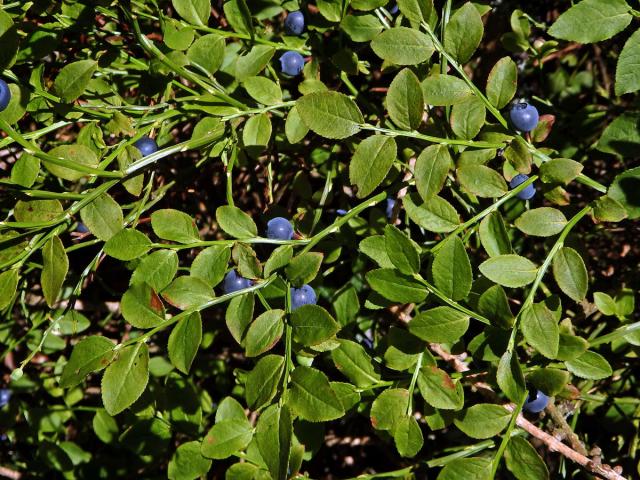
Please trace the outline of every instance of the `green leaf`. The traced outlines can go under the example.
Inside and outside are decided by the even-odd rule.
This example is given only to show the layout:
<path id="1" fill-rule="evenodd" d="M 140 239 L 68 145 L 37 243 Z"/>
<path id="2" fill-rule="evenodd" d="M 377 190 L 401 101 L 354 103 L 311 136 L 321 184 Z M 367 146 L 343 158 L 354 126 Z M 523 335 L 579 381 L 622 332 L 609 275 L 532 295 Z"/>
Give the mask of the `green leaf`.
<path id="1" fill-rule="evenodd" d="M 607 360 L 601 355 L 595 352 L 588 350 L 581 355 L 572 359 L 565 361 L 565 365 L 570 372 L 579 377 L 591 380 L 600 380 L 611 376 L 613 372 L 611 367 Z"/>
<path id="2" fill-rule="evenodd" d="M 253 369 L 248 373 L 245 388 L 245 393 L 248 405 L 252 410 L 256 410 L 270 402 L 275 396 L 284 368 L 285 362 L 283 357 L 278 355 L 267 355 L 260 358 Z"/>
<path id="3" fill-rule="evenodd" d="M 264 266 L 264 274 L 265 278 L 269 277 L 272 273 L 289 264 L 292 258 L 293 254 L 293 245 L 281 245 L 272 252 Z"/>
<path id="4" fill-rule="evenodd" d="M 95 435 L 103 442 L 109 444 L 117 440 L 119 431 L 118 426 L 114 418 L 107 414 L 104 409 L 98 409 L 93 418 L 92 425 Z"/>
<path id="5" fill-rule="evenodd" d="M 359 250 L 377 263 L 380 267 L 393 269 L 394 266 L 387 254 L 385 238 L 383 235 L 373 235 L 364 238 L 359 245 Z"/>
<path id="6" fill-rule="evenodd" d="M 252 440 L 253 434 L 251 426 L 246 420 L 232 419 L 228 419 L 215 424 L 207 433 L 202 443 L 201 452 L 204 457 L 215 459 L 224 459 L 229 457 L 246 448 Z"/>
<path id="7" fill-rule="evenodd" d="M 471 89 L 464 81 L 457 77 L 445 74 L 438 74 L 427 77 L 421 84 L 425 103 L 434 106 L 447 106 L 456 104 L 465 101 L 472 93 Z"/>
<path id="8" fill-rule="evenodd" d="M 386 105 L 392 121 L 400 128 L 404 130 L 413 130 L 417 129 L 421 122 L 424 109 L 424 105 L 423 96 L 419 80 L 415 74 L 409 69 L 405 68 L 399 72 L 391 83 L 388 90 L 386 98 Z"/>
<path id="9" fill-rule="evenodd" d="M 437 288 L 441 290 L 447 297 L 455 301 L 463 299 L 469 294 L 473 280 L 471 266 L 466 250 L 462 241 L 458 236 L 448 237 L 441 249 L 435 254 L 432 265 L 432 273 L 434 282 Z"/>
<path id="10" fill-rule="evenodd" d="M 511 328 L 513 321 L 513 315 L 510 308 L 508 298 L 502 286 L 498 285 L 493 285 L 482 293 L 478 301 L 478 312 L 491 320 L 493 325 L 500 328 Z"/>
<path id="11" fill-rule="evenodd" d="M 428 342 L 441 343 L 453 343 L 462 337 L 469 327 L 469 316 L 450 307 L 446 306 L 439 306 L 420 313 L 409 322 L 408 327 L 410 332 L 414 335 Z"/>
<path id="12" fill-rule="evenodd" d="M 389 388 L 381 392 L 371 405 L 370 416 L 371 424 L 376 430 L 389 431 L 393 431 L 399 421 L 406 413 L 409 403 L 409 390 L 402 388 Z"/>
<path id="13" fill-rule="evenodd" d="M 507 442 L 507 448 L 504 452 L 504 458 L 507 464 L 509 471 L 519 480 L 548 480 L 549 476 L 549 470 L 535 448 L 525 439 L 521 437 L 515 436 Z"/>
<path id="14" fill-rule="evenodd" d="M 13 18 L 4 10 L 0 10 L 0 37 L 2 41 L 3 48 L 0 51 L 0 69 L 10 68 L 14 64 L 19 47 L 20 38 L 18 34 L 18 23 L 14 23 Z"/>
<path id="15" fill-rule="evenodd" d="M 165 321 L 165 310 L 162 302 L 155 292 L 148 284 L 142 282 L 134 284 L 123 294 L 120 307 L 122 314 L 126 321 L 135 327 L 144 329 L 148 328 L 152 328 L 159 325 Z"/>
<path id="16" fill-rule="evenodd" d="M 406 415 L 401 417 L 393 433 L 395 445 L 398 452 L 402 457 L 414 457 L 422 449 L 424 442 L 422 431 L 415 417 Z"/>
<path id="17" fill-rule="evenodd" d="M 325 374 L 318 370 L 310 367 L 302 366 L 297 366 L 291 374 L 290 388 L 287 402 L 293 412 L 303 419 L 313 422 L 323 422 L 333 420 L 343 416 L 345 412 L 342 404 L 331 387 Z"/>
<path id="18" fill-rule="evenodd" d="M 289 409 L 286 405 L 280 406 L 276 405 L 272 405 L 264 411 L 258 420 L 256 428 L 256 441 L 262 458 L 264 459 L 273 480 L 287 480 L 289 477 L 289 458 L 293 433 L 293 426 L 291 414 Z"/>
<path id="19" fill-rule="evenodd" d="M 571 360 L 583 354 L 588 349 L 588 342 L 583 338 L 569 334 L 560 333 L 558 355 L 555 357 L 559 360 Z"/>
<path id="20" fill-rule="evenodd" d="M 139 231 L 134 229 L 123 229 L 109 239 L 104 246 L 104 250 L 106 254 L 119 260 L 128 261 L 142 256 L 148 252 L 151 247 L 151 241 L 146 235 Z"/>
<path id="21" fill-rule="evenodd" d="M 131 285 L 138 283 L 146 283 L 157 292 L 165 288 L 173 279 L 178 269 L 178 265 L 179 261 L 177 253 L 173 250 L 167 249 L 163 249 L 154 252 L 143 258 L 132 274 L 130 282 Z"/>
<path id="22" fill-rule="evenodd" d="M 507 193 L 508 189 L 505 180 L 499 173 L 492 169 L 483 165 L 470 165 L 472 164 L 458 168 L 456 172 L 458 180 L 462 187 L 471 193 L 479 197 L 488 198 L 500 197 Z"/>
<path id="23" fill-rule="evenodd" d="M 588 289 L 588 274 L 583 259 L 574 249 L 567 247 L 562 247 L 555 255 L 553 261 L 553 274 L 556 281 L 561 290 L 568 296 L 577 302 L 580 302 L 585 299 Z"/>
<path id="24" fill-rule="evenodd" d="M 343 9 L 343 4 L 338 0 L 317 0 L 316 4 L 322 16 L 326 19 L 331 22 L 338 22 L 341 20 Z"/>
<path id="25" fill-rule="evenodd" d="M 496 377 L 498 385 L 504 394 L 512 401 L 518 403 L 522 398 L 526 391 L 524 376 L 517 356 L 513 351 L 507 350 L 500 359 L 498 366 Z"/>
<path id="26" fill-rule="evenodd" d="M 347 377 L 354 384 L 359 388 L 363 388 L 380 382 L 380 376 L 373 364 L 370 357 L 361 345 L 353 341 L 341 339 L 339 348 L 332 350 L 331 355 L 333 361 L 337 369 Z"/>
<path id="27" fill-rule="evenodd" d="M 506 287 L 515 288 L 527 285 L 535 280 L 537 273 L 537 266 L 529 260 L 521 256 L 513 254 L 506 254 L 493 257 L 482 263 L 479 267 L 481 273 L 494 282 Z"/>
<path id="28" fill-rule="evenodd" d="M 457 137 L 470 140 L 476 137 L 485 123 L 486 113 L 486 109 L 484 103 L 477 96 L 468 96 L 466 99 L 452 106 L 450 121 L 452 130 Z"/>
<path id="29" fill-rule="evenodd" d="M 194 219 L 187 214 L 181 211 L 173 209 L 161 209 L 154 211 L 151 215 L 151 225 L 154 232 L 159 238 L 186 244 L 199 241 L 200 239 L 198 230 Z"/>
<path id="30" fill-rule="evenodd" d="M 539 368 L 527 376 L 527 382 L 532 385 L 537 389 L 542 391 L 549 396 L 554 396 L 561 393 L 570 380 L 570 376 L 568 372 L 554 368 Z"/>
<path id="31" fill-rule="evenodd" d="M 191 63 L 201 67 L 211 74 L 215 73 L 222 65 L 224 57 L 225 41 L 224 37 L 216 34 L 208 34 L 198 38 L 189 48 L 187 52 L 187 57 Z"/>
<path id="32" fill-rule="evenodd" d="M 168 344 L 168 352 L 171 363 L 181 372 L 188 374 L 199 347 L 202 340 L 202 320 L 199 312 L 193 312 L 178 322 L 173 328 L 169 337 Z"/>
<path id="33" fill-rule="evenodd" d="M 245 278 L 252 279 L 256 279 L 262 277 L 262 266 L 258 259 L 254 250 L 248 245 L 240 243 L 236 243 L 232 251 L 232 258 L 238 263 L 238 273 Z"/>
<path id="34" fill-rule="evenodd" d="M 275 53 L 275 49 L 272 47 L 264 45 L 255 45 L 247 54 L 238 58 L 236 62 L 235 75 L 237 81 L 242 82 L 246 79 L 257 75 L 268 65 Z M 226 6 L 232 3 L 231 1 L 224 4 Z"/>
<path id="35" fill-rule="evenodd" d="M 194 25 L 198 25 L 202 26 L 207 24 L 208 19 L 210 15 L 211 7 L 210 0 L 172 0 L 172 4 L 177 13 L 186 21 Z"/>
<path id="36" fill-rule="evenodd" d="M 449 170 L 453 163 L 449 150 L 446 145 L 433 145 L 424 149 L 417 158 L 414 170 L 414 175 L 416 183 L 416 187 L 423 200 L 427 202 L 437 196 L 442 189 L 446 180 Z"/>
<path id="37" fill-rule="evenodd" d="M 197 255 L 192 264 L 190 274 L 203 280 L 211 287 L 214 287 L 220 283 L 224 277 L 231 254 L 230 246 L 224 245 L 219 245 L 205 248 Z"/>
<path id="38" fill-rule="evenodd" d="M 245 346 L 246 356 L 251 357 L 258 356 L 274 347 L 281 337 L 284 329 L 284 325 L 283 318 L 285 313 L 283 310 L 276 309 L 270 310 L 263 313 L 254 320 L 248 328 L 244 342 Z"/>
<path id="39" fill-rule="evenodd" d="M 395 160 L 397 155 L 397 149 L 395 140 L 391 136 L 377 135 L 373 135 L 364 140 L 357 146 L 352 159 L 349 165 L 349 178 L 351 183 L 357 186 L 357 194 L 358 198 L 363 198 L 370 194 L 385 179 Z"/>
<path id="40" fill-rule="evenodd" d="M 356 103 L 347 96 L 341 93 L 332 91 L 323 91 L 307 94 L 297 100 L 296 107 L 301 118 L 307 127 L 319 135 L 332 139 L 343 139 L 353 135 L 359 131 L 364 119 Z"/>
<path id="41" fill-rule="evenodd" d="M 173 280 L 170 285 L 165 288 L 162 293 L 162 297 L 173 306 L 182 310 L 186 310 L 195 307 L 199 307 L 212 300 L 215 296 L 210 286 L 203 280 L 197 277 L 189 276 L 180 276 Z"/>
<path id="42" fill-rule="evenodd" d="M 400 274 L 396 269 L 383 269 L 368 271 L 366 277 L 367 282 L 371 285 L 372 289 L 389 300 L 400 303 L 416 303 L 421 302 L 427 297 L 427 291 L 422 285 L 411 278 Z"/>
<path id="43" fill-rule="evenodd" d="M 195 34 L 194 29 L 190 26 L 186 26 L 179 21 L 171 18 L 164 18 L 160 20 L 163 33 L 163 41 L 167 47 L 173 50 L 178 50 L 182 51 L 187 49 L 192 44 Z"/>
<path id="44" fill-rule="evenodd" d="M 636 127 L 640 121 L 640 113 L 634 112 L 626 112 L 613 120 L 605 129 L 596 145 L 596 149 L 602 152 L 609 153 L 625 157 L 633 157 L 640 146 L 640 130 Z M 615 179 L 609 191 L 611 197 L 626 205 L 626 202 L 622 200 L 626 195 L 635 207 L 633 219 L 640 215 L 640 194 L 637 189 L 630 185 L 616 185 Z M 637 178 L 640 172 L 640 168 L 636 167 L 620 174 L 615 178 Z M 612 194 L 612 189 L 617 190 L 617 195 Z M 628 179 L 625 183 L 635 183 Z"/>
<path id="45" fill-rule="evenodd" d="M 48 154 L 72 164 L 96 168 L 98 166 L 99 160 L 94 152 L 89 148 L 83 145 L 77 144 L 61 145 L 50 150 Z M 44 159 L 43 164 L 46 169 L 54 175 L 63 179 L 71 181 L 78 180 L 88 174 L 86 174 L 73 169 L 51 163 Z"/>
<path id="46" fill-rule="evenodd" d="M 488 99 L 496 108 L 501 109 L 507 105 L 515 95 L 517 88 L 517 64 L 509 57 L 503 57 L 493 67 L 488 76 L 486 90 Z"/>
<path id="47" fill-rule="evenodd" d="M 468 436 L 475 439 L 486 439 L 498 434 L 506 427 L 509 422 L 512 414 L 502 406 L 491 404 L 476 404 L 462 411 L 454 420 L 455 425 L 464 433 Z"/>
<path id="48" fill-rule="evenodd" d="M 168 465 L 168 478 L 171 480 L 191 480 L 205 476 L 211 467 L 211 461 L 203 457 L 201 453 L 201 443 L 198 441 L 190 441 L 179 446 L 173 455 Z"/>
<path id="49" fill-rule="evenodd" d="M 391 327 L 385 339 L 386 347 L 384 354 L 384 361 L 386 366 L 393 370 L 401 371 L 409 369 L 416 364 L 419 356 L 424 350 L 425 346 L 424 342 L 408 332 L 409 331 L 396 327 Z"/>
<path id="50" fill-rule="evenodd" d="M 439 233 L 447 233 L 456 229 L 460 224 L 459 215 L 453 206 L 446 200 L 441 197 L 436 196 L 421 204 L 418 203 L 419 199 L 414 195 L 404 197 L 403 203 L 409 217 L 415 223 L 429 231 Z"/>
<path id="51" fill-rule="evenodd" d="M 371 47 L 378 56 L 386 61 L 398 65 L 416 65 L 425 62 L 431 57 L 434 52 L 435 48 L 430 38 L 417 30 L 405 27 L 394 27 L 384 31 L 371 41 Z"/>
<path id="52" fill-rule="evenodd" d="M 346 15 L 341 23 L 342 30 L 355 42 L 369 42 L 384 29 L 378 18 L 374 15 L 368 14 L 365 15 Z"/>
<path id="53" fill-rule="evenodd" d="M 625 0 L 582 0 L 563 13 L 548 30 L 549 34 L 556 38 L 583 43 L 593 43 L 609 39 L 626 28 L 631 21 L 630 7 Z"/>
<path id="54" fill-rule="evenodd" d="M 98 66 L 97 62 L 90 60 L 81 60 L 65 65 L 59 72 L 55 79 L 53 87 L 54 93 L 66 103 L 70 103 L 76 100 L 83 94 Z"/>
<path id="55" fill-rule="evenodd" d="M 290 144 L 295 144 L 301 141 L 307 134 L 309 130 L 307 126 L 303 122 L 296 106 L 294 105 L 290 110 L 287 116 L 285 124 L 285 134 Z"/>
<path id="56" fill-rule="evenodd" d="M 593 204 L 593 215 L 596 220 L 610 222 L 617 222 L 621 221 L 627 217 L 627 212 L 625 208 L 621 203 L 606 195 L 604 195 L 597 199 Z"/>
<path id="57" fill-rule="evenodd" d="M 292 311 L 291 318 L 291 323 L 293 331 L 293 338 L 302 345 L 309 346 L 318 344 L 334 336 L 340 330 L 340 326 L 324 308 L 316 305 L 304 305 Z"/>
<path id="58" fill-rule="evenodd" d="M 130 346 L 118 350 L 116 359 L 105 371 L 102 381 L 102 398 L 105 409 L 112 416 L 121 412 L 135 402 L 146 389 L 149 375 L 149 354 L 147 346 L 144 342 L 138 342 Z"/>
<path id="59" fill-rule="evenodd" d="M 244 344 L 244 337 L 247 329 L 253 318 L 253 314 L 255 301 L 253 293 L 249 293 L 233 298 L 229 303 L 225 316 L 227 327 L 234 338 L 240 345 Z"/>
<path id="60" fill-rule="evenodd" d="M 489 478 L 492 464 L 491 459 L 483 457 L 476 458 L 457 458 L 446 464 L 439 474 L 436 480 L 449 480 L 470 479 L 484 480 Z"/>
<path id="61" fill-rule="evenodd" d="M 0 112 L 0 118 L 6 121 L 10 124 L 15 124 L 23 117 L 30 99 L 30 92 L 28 88 L 11 83 L 9 85 L 10 99 L 9 103 L 4 110 Z"/>
<path id="62" fill-rule="evenodd" d="M 47 222 L 55 220 L 63 215 L 63 208 L 61 202 L 58 200 L 50 199 L 52 200 L 18 200 L 15 204 L 13 214 L 17 222 Z"/>
<path id="63" fill-rule="evenodd" d="M 306 253 L 302 253 L 293 258 L 285 268 L 285 272 L 294 287 L 300 287 L 304 284 L 311 282 L 316 276 L 319 271 L 323 258 L 323 254 L 319 252 L 308 252 Z"/>
<path id="64" fill-rule="evenodd" d="M 384 230 L 385 244 L 387 255 L 396 268 L 402 273 L 409 275 L 420 272 L 420 247 L 412 240 L 403 233 L 396 227 L 392 225 L 386 225 Z"/>
<path id="65" fill-rule="evenodd" d="M 13 165 L 11 169 L 11 181 L 14 183 L 29 189 L 35 182 L 40 172 L 40 160 L 36 157 L 25 152 L 23 152 Z"/>
<path id="66" fill-rule="evenodd" d="M 535 236 L 546 237 L 560 233 L 567 224 L 566 218 L 560 210 L 549 207 L 541 207 L 524 212 L 515 222 L 516 227 L 523 232 L 529 235 Z"/>
<path id="67" fill-rule="evenodd" d="M 557 320 L 549 308 L 543 303 L 538 303 L 527 307 L 521 312 L 521 329 L 526 341 L 543 355 L 548 358 L 553 359 L 557 356 L 559 343 L 559 328 Z"/>
<path id="68" fill-rule="evenodd" d="M 462 385 L 459 381 L 455 381 L 444 371 L 434 366 L 429 365 L 421 368 L 418 375 L 418 387 L 425 401 L 434 408 L 449 410 L 458 410 L 462 408 L 464 404 L 464 393 Z"/>
<path id="69" fill-rule="evenodd" d="M 481 222 L 479 228 L 479 234 L 482 245 L 487 253 L 491 257 L 496 257 L 500 255 L 504 255 L 511 254 L 513 250 L 511 244 L 504 222 L 501 215 L 498 211 L 494 211 L 485 217 Z"/>
<path id="70" fill-rule="evenodd" d="M 82 221 L 89 230 L 99 239 L 104 241 L 108 240 L 123 228 L 123 213 L 119 204 L 109 195 L 105 193 L 96 198 L 86 206 L 80 210 L 80 214 Z"/>
<path id="71" fill-rule="evenodd" d="M 58 236 L 54 236 L 42 247 L 43 266 L 40 277 L 42 289 L 47 305 L 51 307 L 56 301 L 59 295 L 66 276 L 69 269 L 69 261 L 63 245 Z"/>
<path id="72" fill-rule="evenodd" d="M 0 311 L 10 305 L 17 290 L 19 274 L 18 269 L 11 269 L 4 272 L 0 273 Z"/>
<path id="73" fill-rule="evenodd" d="M 250 77 L 245 80 L 243 85 L 248 94 L 259 103 L 266 105 L 273 105 L 282 103 L 282 89 L 274 82 L 265 77 L 258 76 L 256 77 Z"/>
<path id="74" fill-rule="evenodd" d="M 420 22 L 429 22 L 434 11 L 433 0 L 398 0 L 397 4 L 403 15 L 409 19 L 414 26 L 420 24 Z"/>
<path id="75" fill-rule="evenodd" d="M 249 148 L 252 153 L 254 152 L 259 153 L 269 144 L 272 132 L 272 126 L 270 118 L 266 113 L 261 113 L 250 117 L 245 124 L 242 134 L 243 143 L 245 147 Z"/>
<path id="76" fill-rule="evenodd" d="M 455 58 L 461 64 L 466 63 L 471 57 L 481 42 L 484 31 L 483 22 L 477 9 L 471 2 L 467 2 L 452 15 L 449 21 L 446 25 L 444 41 L 445 50 Z"/>
<path id="77" fill-rule="evenodd" d="M 226 205 L 216 208 L 216 220 L 219 226 L 228 234 L 235 238 L 243 239 L 257 236 L 257 227 L 251 217 L 240 209 L 234 206 Z"/>
<path id="78" fill-rule="evenodd" d="M 628 93 L 634 92 L 640 89 L 640 73 L 637 66 L 640 62 L 640 28 L 632 34 L 626 42 L 621 52 L 616 66 L 615 83 L 615 93 L 619 96 Z"/>
<path id="79" fill-rule="evenodd" d="M 88 374 L 103 370 L 113 359 L 115 355 L 114 347 L 114 343 L 110 340 L 102 336 L 91 336 L 84 339 L 75 345 L 70 358 L 64 367 L 59 383 L 61 388 L 68 388 L 73 387 L 81 383 Z"/>
<path id="80" fill-rule="evenodd" d="M 608 196 L 612 199 L 620 203 L 626 210 L 629 219 L 634 220 L 640 217 L 640 166 L 626 171 L 616 176 L 608 191 Z M 637 131 L 637 124 L 634 124 L 633 129 Z M 626 142 L 626 139 L 620 139 L 621 142 Z M 636 121 L 640 121 L 640 117 L 637 117 Z"/>
<path id="81" fill-rule="evenodd" d="M 532 153 L 529 151 L 529 147 L 523 137 L 517 136 L 504 151 L 503 156 L 517 172 L 527 174 L 531 173 L 531 167 L 533 159 Z"/>
<path id="82" fill-rule="evenodd" d="M 579 175 L 583 169 L 583 165 L 571 159 L 557 158 L 542 164 L 539 170 L 541 180 L 546 183 L 554 183 L 567 185 Z"/>

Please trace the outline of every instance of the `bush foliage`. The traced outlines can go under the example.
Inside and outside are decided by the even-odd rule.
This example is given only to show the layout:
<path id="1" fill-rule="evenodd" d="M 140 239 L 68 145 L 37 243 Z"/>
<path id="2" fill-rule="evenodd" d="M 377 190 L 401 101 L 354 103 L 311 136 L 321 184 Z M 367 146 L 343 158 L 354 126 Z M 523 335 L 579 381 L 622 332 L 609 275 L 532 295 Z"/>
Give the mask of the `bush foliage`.
<path id="1" fill-rule="evenodd" d="M 540 1 L 362 0 L 130 0 L 0 2 L 0 76 L 8 88 L 0 118 L 1 209 L 0 236 L 0 353 L 4 362 L 0 384 L 0 474 L 14 478 L 224 478 L 228 479 L 347 478 L 529 479 L 578 478 L 581 469 L 606 479 L 639 474 L 637 359 L 640 325 L 634 315 L 638 254 L 633 221 L 640 217 L 639 114 L 640 13 L 631 0 Z"/>

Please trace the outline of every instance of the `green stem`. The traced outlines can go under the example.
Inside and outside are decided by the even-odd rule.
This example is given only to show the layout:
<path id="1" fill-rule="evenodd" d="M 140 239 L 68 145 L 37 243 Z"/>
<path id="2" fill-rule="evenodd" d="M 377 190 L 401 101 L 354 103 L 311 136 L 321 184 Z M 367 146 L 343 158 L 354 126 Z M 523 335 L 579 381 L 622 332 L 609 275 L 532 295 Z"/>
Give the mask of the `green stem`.
<path id="1" fill-rule="evenodd" d="M 430 37 L 438 51 L 460 75 L 462 80 L 466 83 L 476 96 L 482 100 L 488 110 L 504 128 L 508 128 L 507 122 L 499 111 L 475 85 L 467 76 L 462 66 L 452 57 L 447 53 L 442 44 L 429 25 L 425 21 L 420 23 Z"/>
<path id="2" fill-rule="evenodd" d="M 534 302 L 535 296 L 543 278 L 557 253 L 562 247 L 567 236 L 580 220 L 591 211 L 591 206 L 586 206 L 575 215 L 571 219 L 565 226 L 554 244 L 542 265 L 538 270 L 537 274 L 527 297 L 523 303 L 515 319 L 508 346 L 508 351 L 513 351 L 515 347 L 515 343 L 520 320 L 523 312 Z"/>
<path id="3" fill-rule="evenodd" d="M 446 237 L 431 248 L 431 252 L 434 254 L 441 249 L 444 244 L 450 237 L 458 234 L 473 225 L 498 209 L 502 205 L 510 199 L 516 196 L 521 191 L 538 179 L 538 176 L 534 175 L 527 180 L 510 191 L 490 206 L 459 226 Z"/>
<path id="4" fill-rule="evenodd" d="M 438 137 L 427 135 L 414 131 L 405 131 L 390 129 L 368 124 L 361 124 L 360 127 L 363 130 L 369 130 L 378 132 L 395 137 L 397 136 L 414 138 L 424 140 L 435 144 L 456 145 L 485 149 L 500 148 L 506 147 L 504 143 L 497 143 L 471 140 L 451 139 Z"/>
<path id="5" fill-rule="evenodd" d="M 502 437 L 502 440 L 492 462 L 492 472 L 491 470 L 490 480 L 494 479 L 498 469 L 501 460 L 516 424 L 517 419 L 528 396 L 528 392 L 525 391 L 521 398 L 514 409 L 507 429 L 505 433 Z"/>
<path id="6" fill-rule="evenodd" d="M 256 36 L 252 39 L 250 35 L 236 32 L 232 32 L 213 28 L 205 26 L 192 26 L 197 30 L 216 34 L 228 38 L 235 38 L 245 40 L 253 40 L 255 43 L 270 46 L 277 50 L 286 50 L 295 51 L 308 56 L 313 54 L 310 50 L 300 47 L 296 47 L 282 43 L 266 40 Z"/>
<path id="7" fill-rule="evenodd" d="M 408 416 L 412 415 L 413 411 L 413 396 L 416 384 L 420 369 L 421 369 L 424 355 L 424 351 L 419 354 L 411 380 L 409 387 L 409 397 L 407 411 Z"/>
<path id="8" fill-rule="evenodd" d="M 612 342 L 637 331 L 640 330 L 640 321 L 639 321 L 621 327 L 608 334 L 603 335 L 599 337 L 589 340 L 589 346 L 594 347 L 603 344 Z"/>
<path id="9" fill-rule="evenodd" d="M 429 292 L 433 294 L 437 297 L 443 302 L 453 308 L 479 321 L 488 325 L 491 325 L 491 321 L 485 317 L 461 305 L 455 301 L 449 298 L 442 292 L 423 278 L 421 275 L 415 273 L 414 278 L 415 279 L 426 287 Z"/>

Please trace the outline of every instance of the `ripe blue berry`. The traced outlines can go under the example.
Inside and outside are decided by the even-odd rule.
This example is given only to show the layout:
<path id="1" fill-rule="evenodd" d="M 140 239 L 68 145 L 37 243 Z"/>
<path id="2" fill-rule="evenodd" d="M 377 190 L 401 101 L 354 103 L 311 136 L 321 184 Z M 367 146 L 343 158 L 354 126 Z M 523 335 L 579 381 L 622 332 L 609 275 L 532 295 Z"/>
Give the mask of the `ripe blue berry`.
<path id="1" fill-rule="evenodd" d="M 513 106 L 510 112 L 510 117 L 513 124 L 517 130 L 524 132 L 530 132 L 535 128 L 539 120 L 539 115 L 537 110 L 534 106 L 524 102 L 521 102 Z"/>
<path id="2" fill-rule="evenodd" d="M 276 217 L 268 221 L 267 226 L 267 237 L 271 239 L 286 240 L 290 240 L 293 236 L 294 231 L 293 227 L 290 222 L 286 219 L 282 217 Z"/>
<path id="3" fill-rule="evenodd" d="M 547 405 L 549 400 L 549 397 L 541 391 L 539 390 L 533 392 L 530 391 L 526 402 L 523 407 L 524 410 L 533 413 L 539 413 L 543 411 Z"/>
<path id="4" fill-rule="evenodd" d="M 336 212 L 337 215 L 342 216 L 346 215 L 347 214 L 347 210 L 343 209 L 337 209 Z"/>
<path id="5" fill-rule="evenodd" d="M 288 14 L 285 20 L 284 24 L 286 32 L 292 35 L 301 35 L 304 30 L 305 24 L 304 15 L 299 11 L 293 11 Z"/>
<path id="6" fill-rule="evenodd" d="M 304 305 L 311 304 L 316 304 L 317 298 L 314 290 L 310 285 L 304 284 L 300 289 L 295 288 L 291 288 L 291 310 L 294 310 Z"/>
<path id="7" fill-rule="evenodd" d="M 76 229 L 77 232 L 81 233 L 85 233 L 89 232 L 89 230 L 82 222 L 78 222 Z"/>
<path id="8" fill-rule="evenodd" d="M 0 408 L 4 407 L 9 401 L 11 397 L 12 393 L 9 389 L 0 389 Z"/>
<path id="9" fill-rule="evenodd" d="M 247 279 L 239 275 L 236 270 L 230 270 L 226 275 L 223 282 L 223 289 L 226 294 L 229 294 L 234 292 L 240 290 L 247 288 L 251 286 L 253 282 L 249 279 Z"/>
<path id="10" fill-rule="evenodd" d="M 521 191 L 515 196 L 523 200 L 528 200 L 534 197 L 536 193 L 536 190 L 533 184 L 530 184 Z M 525 174 L 518 174 L 512 178 L 509 184 L 511 189 L 515 188 L 526 181 L 529 177 Z"/>
<path id="11" fill-rule="evenodd" d="M 396 202 L 396 200 L 394 199 L 387 199 L 386 202 L 386 218 L 391 219 Z"/>
<path id="12" fill-rule="evenodd" d="M 6 109 L 11 99 L 11 93 L 8 84 L 4 80 L 0 79 L 0 112 Z"/>
<path id="13" fill-rule="evenodd" d="M 393 15 L 394 15 L 398 13 L 399 9 L 398 5 L 396 4 L 388 11 Z"/>
<path id="14" fill-rule="evenodd" d="M 154 139 L 147 136 L 144 136 L 134 143 L 134 146 L 142 153 L 143 157 L 145 157 L 154 153 L 158 150 L 158 146 Z"/>
<path id="15" fill-rule="evenodd" d="M 291 76 L 295 76 L 299 75 L 302 71 L 304 66 L 304 59 L 300 53 L 293 51 L 286 51 L 280 58 L 281 67 L 281 71 L 286 74 Z"/>

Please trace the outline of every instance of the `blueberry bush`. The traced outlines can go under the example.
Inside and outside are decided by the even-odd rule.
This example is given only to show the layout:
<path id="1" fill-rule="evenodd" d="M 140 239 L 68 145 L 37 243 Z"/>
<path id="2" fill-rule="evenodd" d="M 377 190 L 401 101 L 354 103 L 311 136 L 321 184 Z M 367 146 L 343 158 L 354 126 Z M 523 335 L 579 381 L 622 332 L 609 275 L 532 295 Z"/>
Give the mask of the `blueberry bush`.
<path id="1" fill-rule="evenodd" d="M 636 0 L 453 1 L 449 0 L 8 0 L 0 1 L 0 369 L 0 476 L 8 478 L 143 478 L 198 479 L 380 478 L 459 479 L 637 478 L 640 473 L 639 321 L 633 305 L 638 282 L 640 195 L 640 6 Z"/>

